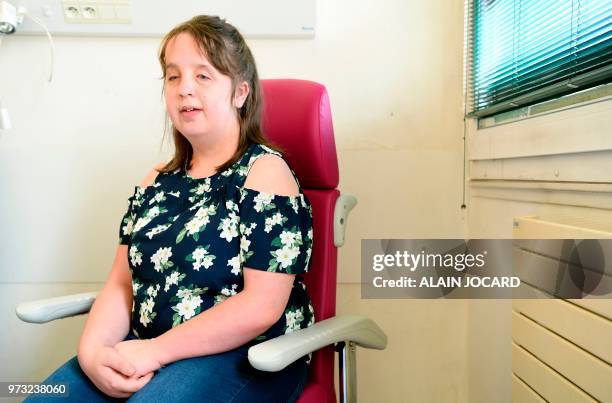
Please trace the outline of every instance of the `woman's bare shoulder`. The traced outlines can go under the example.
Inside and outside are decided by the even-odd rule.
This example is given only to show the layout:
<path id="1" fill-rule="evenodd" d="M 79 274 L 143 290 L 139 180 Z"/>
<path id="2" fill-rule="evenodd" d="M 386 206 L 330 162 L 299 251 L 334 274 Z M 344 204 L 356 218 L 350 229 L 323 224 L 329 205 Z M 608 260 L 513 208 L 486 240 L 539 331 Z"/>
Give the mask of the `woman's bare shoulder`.
<path id="1" fill-rule="evenodd" d="M 280 195 L 293 196 L 297 195 L 299 191 L 297 184 L 291 172 L 289 167 L 283 158 L 273 154 L 265 154 L 258 158 L 253 164 L 245 182 L 245 187 L 262 192 Z"/>
<path id="2" fill-rule="evenodd" d="M 145 188 L 149 186 L 154 182 L 156 178 L 159 173 L 159 170 L 163 168 L 166 164 L 166 162 L 161 162 L 157 164 L 156 164 L 151 171 L 149 171 L 143 180 L 140 185 L 141 188 Z"/>

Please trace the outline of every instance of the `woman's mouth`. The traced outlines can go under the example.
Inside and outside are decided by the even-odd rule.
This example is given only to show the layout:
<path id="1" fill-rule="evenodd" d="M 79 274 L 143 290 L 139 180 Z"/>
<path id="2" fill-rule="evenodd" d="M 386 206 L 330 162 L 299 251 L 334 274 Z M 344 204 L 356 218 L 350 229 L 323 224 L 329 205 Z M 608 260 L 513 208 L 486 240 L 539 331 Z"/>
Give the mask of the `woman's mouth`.
<path id="1" fill-rule="evenodd" d="M 181 116 L 188 117 L 192 117 L 196 116 L 200 111 L 201 113 L 201 109 L 193 107 L 188 107 L 186 108 L 182 108 L 180 112 Z"/>

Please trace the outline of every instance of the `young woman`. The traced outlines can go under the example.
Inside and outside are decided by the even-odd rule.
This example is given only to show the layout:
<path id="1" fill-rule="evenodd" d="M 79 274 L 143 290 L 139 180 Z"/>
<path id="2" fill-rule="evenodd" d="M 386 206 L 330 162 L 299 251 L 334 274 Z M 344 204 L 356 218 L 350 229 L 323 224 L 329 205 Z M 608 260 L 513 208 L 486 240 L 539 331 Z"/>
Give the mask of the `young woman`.
<path id="1" fill-rule="evenodd" d="M 131 401 L 279 402 L 296 401 L 307 379 L 308 356 L 277 373 L 260 372 L 249 365 L 246 352 L 251 345 L 313 324 L 314 312 L 301 277 L 307 270 L 312 246 L 312 210 L 294 175 L 279 153 L 267 142 L 260 127 L 262 101 L 255 61 L 242 36 L 233 26 L 216 17 L 198 16 L 174 28 L 162 41 L 159 58 L 163 72 L 165 104 L 172 126 L 175 153 L 172 159 L 155 167 L 135 190 L 120 226 L 120 242 L 109 278 L 89 313 L 76 356 L 53 373 L 44 383 L 67 382 L 71 401 Z"/>

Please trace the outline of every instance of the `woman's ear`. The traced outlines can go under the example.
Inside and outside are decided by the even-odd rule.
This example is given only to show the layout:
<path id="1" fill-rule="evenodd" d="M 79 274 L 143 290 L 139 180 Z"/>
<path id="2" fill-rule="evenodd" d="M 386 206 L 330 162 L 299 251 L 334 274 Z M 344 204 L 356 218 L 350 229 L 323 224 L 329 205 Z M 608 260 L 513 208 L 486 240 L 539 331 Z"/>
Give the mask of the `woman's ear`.
<path id="1" fill-rule="evenodd" d="M 245 80 L 237 86 L 233 104 L 237 108 L 241 108 L 244 104 L 249 93 L 250 89 L 248 84 Z"/>

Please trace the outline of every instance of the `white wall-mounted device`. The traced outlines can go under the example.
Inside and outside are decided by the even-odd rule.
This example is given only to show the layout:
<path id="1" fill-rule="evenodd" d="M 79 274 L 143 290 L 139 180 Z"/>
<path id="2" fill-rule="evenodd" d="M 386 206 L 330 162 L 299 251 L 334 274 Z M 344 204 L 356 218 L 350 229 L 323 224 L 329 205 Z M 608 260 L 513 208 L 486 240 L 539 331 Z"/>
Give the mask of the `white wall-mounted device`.
<path id="1" fill-rule="evenodd" d="M 14 6 L 25 6 L 29 13 L 42 21 L 53 35 L 88 36 L 161 37 L 175 25 L 199 14 L 219 15 L 237 27 L 246 36 L 252 38 L 313 38 L 315 33 L 315 0 L 232 0 L 184 0 L 173 2 L 162 0 L 12 0 Z M 15 34 L 41 34 L 42 30 L 36 25 L 26 20 Z"/>
<path id="2" fill-rule="evenodd" d="M 0 1 L 0 35 L 8 35 L 14 33 L 17 27 L 19 21 L 16 7 L 6 1 Z"/>

